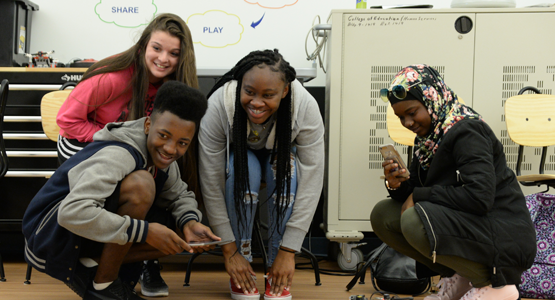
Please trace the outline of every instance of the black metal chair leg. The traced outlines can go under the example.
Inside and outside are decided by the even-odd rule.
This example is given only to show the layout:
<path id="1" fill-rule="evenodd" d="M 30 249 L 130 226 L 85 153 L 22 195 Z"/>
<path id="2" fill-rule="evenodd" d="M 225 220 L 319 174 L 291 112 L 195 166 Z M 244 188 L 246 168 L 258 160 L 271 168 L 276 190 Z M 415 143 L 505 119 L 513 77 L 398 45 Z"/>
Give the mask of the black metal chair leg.
<path id="1" fill-rule="evenodd" d="M 267 255 L 263 240 L 262 234 L 260 228 L 260 223 L 256 220 L 254 226 L 254 237 L 256 238 L 258 246 L 259 246 L 263 262 L 263 267 L 264 275 L 266 275 L 268 271 L 267 262 Z"/>
<path id="2" fill-rule="evenodd" d="M 5 276 L 2 257 L 0 254 L 0 282 L 4 282 L 6 281 Z"/>
<path id="3" fill-rule="evenodd" d="M 26 285 L 27 285 L 31 284 L 30 280 L 32 272 L 32 266 L 29 264 L 28 264 L 26 273 L 26 277 L 24 283 Z"/>
<path id="4" fill-rule="evenodd" d="M 302 246 L 301 251 L 302 253 L 308 256 L 311 261 L 312 266 L 314 270 L 315 278 L 315 284 L 316 286 L 320 286 L 321 285 L 319 268 L 318 263 L 318 261 L 314 254 L 307 249 L 303 247 Z"/>
<path id="5" fill-rule="evenodd" d="M 3 128 L 4 118 L 7 101 L 9 89 L 9 82 L 7 79 L 3 79 L 0 84 L 0 178 L 4 177 L 8 170 L 8 164 L 9 162 L 7 158 L 6 150 L 3 137 Z M 3 264 L 3 260 L 0 254 L 0 281 L 2 282 L 6 281 L 4 271 Z"/>
<path id="6" fill-rule="evenodd" d="M 303 247 L 301 247 L 301 252 L 308 256 L 311 261 L 315 274 L 315 285 L 317 286 L 321 286 L 320 275 L 319 267 L 318 265 L 318 261 L 315 255 L 307 249 Z M 255 230 L 258 236 L 260 243 L 262 243 L 262 237 L 260 231 L 260 227 L 262 227 L 267 230 L 268 226 L 258 221 L 258 218 L 256 218 L 255 226 Z M 268 273 L 267 272 L 266 259 L 266 255 L 265 250 L 262 254 L 264 259 L 265 264 L 264 265 L 264 274 Z"/>
<path id="7" fill-rule="evenodd" d="M 200 255 L 202 254 L 198 252 L 192 255 L 187 264 L 187 267 L 185 279 L 183 286 L 187 287 L 190 286 L 189 283 L 192 270 L 193 261 Z"/>

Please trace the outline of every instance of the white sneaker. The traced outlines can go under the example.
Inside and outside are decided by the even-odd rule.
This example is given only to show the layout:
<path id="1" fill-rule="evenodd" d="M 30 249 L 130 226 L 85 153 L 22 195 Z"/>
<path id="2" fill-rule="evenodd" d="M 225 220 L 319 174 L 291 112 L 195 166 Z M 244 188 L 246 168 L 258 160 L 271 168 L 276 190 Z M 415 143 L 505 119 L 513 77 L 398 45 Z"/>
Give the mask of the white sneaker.
<path id="1" fill-rule="evenodd" d="M 516 300 L 520 297 L 517 289 L 515 285 L 507 285 L 501 288 L 493 288 L 490 286 L 479 288 L 473 288 L 466 293 L 460 300 L 484 300 L 488 299 L 495 300 Z"/>
<path id="2" fill-rule="evenodd" d="M 439 288 L 440 288 L 437 294 L 433 294 L 425 297 L 424 300 L 458 300 L 473 287 L 470 284 L 469 280 L 457 274 L 456 274 L 451 277 L 445 277 L 441 278 L 437 286 Z"/>

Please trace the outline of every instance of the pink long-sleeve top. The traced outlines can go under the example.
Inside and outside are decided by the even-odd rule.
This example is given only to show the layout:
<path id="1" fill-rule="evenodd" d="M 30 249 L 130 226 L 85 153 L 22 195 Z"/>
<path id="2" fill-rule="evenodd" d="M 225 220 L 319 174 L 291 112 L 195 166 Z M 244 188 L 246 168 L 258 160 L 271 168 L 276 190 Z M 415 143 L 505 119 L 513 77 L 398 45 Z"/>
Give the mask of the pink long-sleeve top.
<path id="1" fill-rule="evenodd" d="M 70 94 L 60 109 L 57 116 L 57 123 L 60 128 L 60 134 L 65 137 L 71 139 L 76 139 L 80 142 L 92 142 L 94 133 L 103 128 L 107 123 L 121 121 L 126 121 L 128 116 L 128 106 L 132 96 L 132 91 L 130 85 L 133 69 L 132 67 L 125 70 L 96 75 L 84 81 L 80 82 Z M 145 102 L 145 109 L 146 115 L 150 115 L 154 101 L 159 85 L 149 84 L 147 95 Z"/>

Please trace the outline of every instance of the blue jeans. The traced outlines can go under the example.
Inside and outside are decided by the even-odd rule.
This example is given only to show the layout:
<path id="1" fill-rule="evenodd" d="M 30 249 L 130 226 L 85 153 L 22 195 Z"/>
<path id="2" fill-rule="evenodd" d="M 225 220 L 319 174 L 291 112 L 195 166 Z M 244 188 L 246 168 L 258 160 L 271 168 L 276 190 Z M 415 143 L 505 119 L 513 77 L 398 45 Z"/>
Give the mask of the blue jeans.
<path id="1" fill-rule="evenodd" d="M 291 159 L 292 173 L 290 193 L 290 202 L 285 214 L 281 219 L 279 231 L 277 227 L 277 216 L 275 208 L 276 202 L 275 188 L 276 184 L 274 169 L 276 164 L 270 165 L 270 152 L 264 149 L 260 150 L 247 150 L 250 191 L 246 191 L 242 204 L 246 205 L 246 210 L 242 210 L 242 224 L 238 224 L 238 218 L 233 197 L 234 193 L 234 155 L 232 151 L 230 154 L 229 171 L 226 178 L 226 189 L 225 196 L 227 211 L 239 251 L 249 262 L 252 262 L 251 246 L 252 242 L 253 221 L 257 210 L 257 206 L 259 201 L 258 197 L 262 179 L 262 173 L 265 177 L 266 187 L 268 194 L 273 193 L 266 199 L 262 199 L 261 205 L 266 204 L 269 218 L 268 222 L 269 226 L 268 231 L 269 236 L 268 255 L 268 265 L 271 266 L 276 256 L 285 230 L 285 226 L 291 215 L 297 187 L 297 180 L 295 156 L 295 148 L 291 153 Z M 250 195 L 252 195 L 252 202 Z"/>

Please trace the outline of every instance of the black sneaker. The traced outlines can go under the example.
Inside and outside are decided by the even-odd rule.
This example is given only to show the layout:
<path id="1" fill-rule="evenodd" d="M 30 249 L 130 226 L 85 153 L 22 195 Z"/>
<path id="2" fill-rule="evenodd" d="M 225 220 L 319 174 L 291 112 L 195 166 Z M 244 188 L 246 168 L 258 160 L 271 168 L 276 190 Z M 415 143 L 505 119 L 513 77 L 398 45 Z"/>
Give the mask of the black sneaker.
<path id="1" fill-rule="evenodd" d="M 149 260 L 144 263 L 143 267 L 143 271 L 139 280 L 141 287 L 141 293 L 145 296 L 152 297 L 169 296 L 169 289 L 166 283 L 162 278 L 160 274 L 161 267 L 158 260 Z"/>
<path id="2" fill-rule="evenodd" d="M 121 279 L 118 278 L 111 284 L 106 288 L 102 290 L 96 290 L 91 286 L 86 292 L 83 298 L 85 300 L 141 300 L 139 299 L 146 300 L 136 294 L 135 290 L 127 285 L 122 283 Z"/>
<path id="3" fill-rule="evenodd" d="M 79 262 L 77 262 L 75 273 L 72 282 L 66 282 L 65 284 L 72 290 L 80 297 L 82 298 L 89 286 L 92 286 L 92 282 L 96 273 L 98 266 L 93 267 L 89 268 L 85 266 Z"/>

